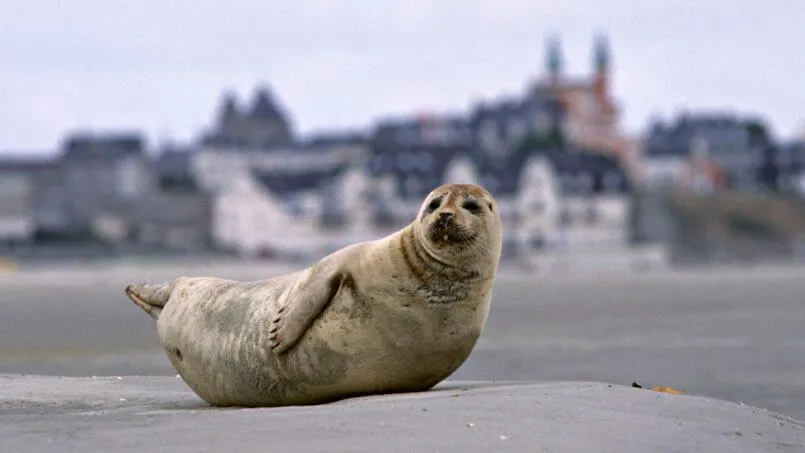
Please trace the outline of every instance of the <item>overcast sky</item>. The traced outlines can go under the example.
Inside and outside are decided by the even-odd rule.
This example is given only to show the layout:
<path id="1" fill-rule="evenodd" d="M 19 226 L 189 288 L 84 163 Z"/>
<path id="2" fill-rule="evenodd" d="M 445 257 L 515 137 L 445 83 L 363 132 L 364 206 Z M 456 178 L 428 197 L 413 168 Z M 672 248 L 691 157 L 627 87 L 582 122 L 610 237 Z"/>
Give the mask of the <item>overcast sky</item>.
<path id="1" fill-rule="evenodd" d="M 232 89 L 248 101 L 256 84 L 268 82 L 301 133 L 341 127 L 366 127 L 380 116 L 413 113 L 420 111 L 463 112 L 477 100 L 521 93 L 528 81 L 542 72 L 545 35 L 557 32 L 563 46 L 566 72 L 585 76 L 591 68 L 592 37 L 596 31 L 608 32 L 613 54 L 614 90 L 623 110 L 622 123 L 629 132 L 639 133 L 654 113 L 667 117 L 682 108 L 728 109 L 762 115 L 783 139 L 804 128 L 805 117 L 805 2 L 741 0 L 657 1 L 648 0 L 539 2 L 534 0 L 392 1 L 381 0 L 211 1 L 104 0 L 82 1 L 3 0 L 0 4 L 0 151 L 54 151 L 65 133 L 78 129 L 144 131 L 153 146 L 163 138 L 187 142 L 211 124 L 223 90 Z"/>

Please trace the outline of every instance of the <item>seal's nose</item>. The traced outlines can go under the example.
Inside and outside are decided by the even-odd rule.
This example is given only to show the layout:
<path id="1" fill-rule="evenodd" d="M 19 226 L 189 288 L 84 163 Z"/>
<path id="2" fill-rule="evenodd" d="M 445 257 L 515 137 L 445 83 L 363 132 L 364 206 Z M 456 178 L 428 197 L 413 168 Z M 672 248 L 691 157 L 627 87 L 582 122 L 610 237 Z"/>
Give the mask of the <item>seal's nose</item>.
<path id="1" fill-rule="evenodd" d="M 440 222 L 444 223 L 452 219 L 454 213 L 450 211 L 443 211 L 439 213 L 439 218 Z"/>

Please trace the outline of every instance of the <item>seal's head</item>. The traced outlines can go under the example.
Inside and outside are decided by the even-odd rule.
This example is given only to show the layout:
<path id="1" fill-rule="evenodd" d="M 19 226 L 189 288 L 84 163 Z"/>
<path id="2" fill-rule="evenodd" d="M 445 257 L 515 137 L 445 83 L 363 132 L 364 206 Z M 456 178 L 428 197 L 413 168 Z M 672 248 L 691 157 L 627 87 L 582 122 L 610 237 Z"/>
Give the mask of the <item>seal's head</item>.
<path id="1" fill-rule="evenodd" d="M 487 191 L 478 185 L 468 184 L 445 184 L 435 189 L 425 198 L 417 218 L 418 233 L 427 251 L 432 255 L 449 263 L 471 259 L 499 261 L 501 245 L 501 222 L 496 201 Z"/>

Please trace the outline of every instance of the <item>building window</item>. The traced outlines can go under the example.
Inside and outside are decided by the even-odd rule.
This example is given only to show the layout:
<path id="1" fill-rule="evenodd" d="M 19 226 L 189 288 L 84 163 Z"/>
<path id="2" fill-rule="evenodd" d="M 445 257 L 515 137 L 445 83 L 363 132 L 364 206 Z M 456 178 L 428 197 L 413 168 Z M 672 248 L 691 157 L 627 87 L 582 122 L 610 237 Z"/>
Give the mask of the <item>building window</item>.
<path id="1" fill-rule="evenodd" d="M 603 182 L 603 189 L 607 192 L 618 192 L 622 185 L 622 179 L 621 175 L 617 172 L 608 172 L 604 175 Z"/>
<path id="2" fill-rule="evenodd" d="M 533 127 L 535 131 L 538 135 L 542 136 L 546 135 L 551 132 L 552 126 L 551 118 L 549 114 L 543 110 L 539 110 L 534 114 L 533 123 Z"/>
<path id="3" fill-rule="evenodd" d="M 526 126 L 523 121 L 519 116 L 515 116 L 509 120 L 508 125 L 508 141 L 514 143 L 518 142 L 525 136 L 526 132 Z"/>
<path id="4" fill-rule="evenodd" d="M 585 214 L 585 219 L 588 224 L 594 224 L 598 222 L 599 218 L 599 212 L 595 204 L 591 204 L 586 207 Z"/>
<path id="5" fill-rule="evenodd" d="M 405 183 L 405 187 L 406 193 L 411 194 L 418 194 L 422 189 L 423 185 L 421 179 L 415 176 L 407 176 Z"/>
<path id="6" fill-rule="evenodd" d="M 535 249 L 544 249 L 546 241 L 544 235 L 541 231 L 535 231 L 531 233 L 529 240 L 531 247 Z"/>
<path id="7" fill-rule="evenodd" d="M 497 148 L 498 142 L 498 133 L 497 126 L 493 120 L 487 120 L 482 123 L 479 133 L 479 140 L 481 144 L 482 148 L 489 150 L 493 150 Z"/>
<path id="8" fill-rule="evenodd" d="M 570 211 L 567 207 L 563 207 L 560 212 L 559 220 L 559 224 L 562 226 L 566 227 L 570 225 L 572 221 L 572 219 Z"/>
<path id="9" fill-rule="evenodd" d="M 420 154 L 420 162 L 422 170 L 426 172 L 430 172 L 434 166 L 434 159 L 430 152 L 425 151 Z"/>
<path id="10" fill-rule="evenodd" d="M 593 192 L 594 185 L 594 181 L 592 175 L 585 173 L 580 175 L 578 185 L 579 183 L 580 192 L 585 195 L 590 194 Z"/>

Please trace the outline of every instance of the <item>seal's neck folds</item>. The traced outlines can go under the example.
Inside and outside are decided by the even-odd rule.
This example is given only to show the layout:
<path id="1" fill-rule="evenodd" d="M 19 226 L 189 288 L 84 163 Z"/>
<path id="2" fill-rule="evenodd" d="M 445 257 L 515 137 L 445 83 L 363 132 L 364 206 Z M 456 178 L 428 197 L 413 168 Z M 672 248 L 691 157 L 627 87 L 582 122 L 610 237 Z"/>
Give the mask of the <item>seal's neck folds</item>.
<path id="1" fill-rule="evenodd" d="M 402 231 L 400 244 L 402 257 L 413 274 L 418 277 L 438 275 L 455 280 L 472 280 L 487 277 L 478 270 L 483 268 L 488 257 L 476 254 L 472 256 L 464 256 L 459 251 L 448 249 L 441 251 L 427 245 L 427 238 L 418 236 L 414 227 L 410 226 Z"/>

